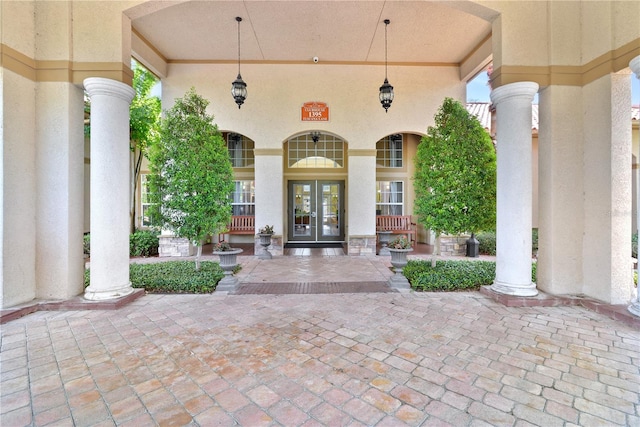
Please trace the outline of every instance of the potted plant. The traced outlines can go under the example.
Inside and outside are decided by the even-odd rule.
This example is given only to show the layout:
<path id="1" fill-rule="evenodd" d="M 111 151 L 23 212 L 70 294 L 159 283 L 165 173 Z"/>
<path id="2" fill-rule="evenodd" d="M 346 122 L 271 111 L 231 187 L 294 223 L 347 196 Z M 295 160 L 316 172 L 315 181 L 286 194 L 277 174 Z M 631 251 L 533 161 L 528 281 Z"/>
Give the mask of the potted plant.
<path id="1" fill-rule="evenodd" d="M 390 241 L 387 246 L 391 256 L 391 263 L 394 268 L 395 274 L 390 279 L 388 283 L 392 288 L 401 289 L 411 289 L 407 279 L 403 274 L 403 269 L 407 264 L 407 254 L 413 250 L 410 240 L 405 236 L 400 236 Z"/>
<path id="2" fill-rule="evenodd" d="M 257 257 L 260 259 L 272 259 L 272 254 L 268 250 L 268 248 L 271 244 L 271 240 L 273 233 L 274 235 L 274 230 L 273 226 L 267 225 L 259 229 L 258 235 L 260 239 L 260 244 L 263 248 L 262 253 Z"/>
<path id="3" fill-rule="evenodd" d="M 224 273 L 224 277 L 220 281 L 216 287 L 216 291 L 235 291 L 239 282 L 237 278 L 233 276 L 233 271 L 238 264 L 237 261 L 237 255 L 243 252 L 243 250 L 238 248 L 232 248 L 229 242 L 223 241 L 216 243 L 213 247 L 213 254 L 218 255 L 220 260 L 219 264 Z"/>

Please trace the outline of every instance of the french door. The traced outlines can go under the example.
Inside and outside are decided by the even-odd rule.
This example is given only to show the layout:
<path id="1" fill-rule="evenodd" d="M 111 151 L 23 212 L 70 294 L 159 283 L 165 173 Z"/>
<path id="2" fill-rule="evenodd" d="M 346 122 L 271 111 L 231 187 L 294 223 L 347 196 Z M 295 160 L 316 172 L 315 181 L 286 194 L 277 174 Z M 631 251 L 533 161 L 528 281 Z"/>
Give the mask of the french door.
<path id="1" fill-rule="evenodd" d="M 288 181 L 288 233 L 289 241 L 317 243 L 335 241 L 344 241 L 344 202 L 343 198 L 344 188 L 344 181 Z"/>

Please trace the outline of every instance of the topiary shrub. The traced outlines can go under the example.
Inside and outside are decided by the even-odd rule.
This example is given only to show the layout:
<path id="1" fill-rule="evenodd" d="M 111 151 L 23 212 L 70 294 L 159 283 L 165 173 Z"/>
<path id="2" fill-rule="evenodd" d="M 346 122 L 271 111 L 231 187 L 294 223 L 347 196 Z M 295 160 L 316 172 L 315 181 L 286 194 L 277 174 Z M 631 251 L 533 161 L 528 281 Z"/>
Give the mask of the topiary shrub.
<path id="1" fill-rule="evenodd" d="M 159 241 L 157 232 L 150 230 L 137 230 L 132 234 L 130 234 L 130 256 L 137 257 L 141 256 L 146 257 L 158 255 Z"/>

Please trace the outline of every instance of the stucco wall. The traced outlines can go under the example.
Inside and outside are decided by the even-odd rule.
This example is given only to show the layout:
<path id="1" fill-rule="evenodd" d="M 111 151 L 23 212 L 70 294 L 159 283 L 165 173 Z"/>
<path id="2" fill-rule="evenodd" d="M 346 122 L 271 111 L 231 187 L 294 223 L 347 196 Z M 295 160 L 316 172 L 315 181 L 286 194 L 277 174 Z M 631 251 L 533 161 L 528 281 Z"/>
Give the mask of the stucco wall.
<path id="1" fill-rule="evenodd" d="M 2 193 L 3 201 L 3 222 L 2 226 L 3 256 L 2 307 L 10 306 L 33 299 L 36 295 L 35 262 L 36 228 L 35 230 L 36 202 L 35 137 L 34 123 L 35 111 L 35 83 L 6 70 L 3 73 L 3 143 L 2 147 L 3 155 L 2 169 L 3 181 Z"/>
<path id="2" fill-rule="evenodd" d="M 435 112 L 446 96 L 464 100 L 466 83 L 459 81 L 458 67 L 389 67 L 389 80 L 394 87 L 395 99 L 387 114 L 378 101 L 378 90 L 384 78 L 384 67 L 345 66 L 316 64 L 304 65 L 242 65 L 242 77 L 247 84 L 248 97 L 240 110 L 236 107 L 230 93 L 231 83 L 237 75 L 237 65 L 200 65 L 170 64 L 168 77 L 163 80 L 163 108 L 168 108 L 192 86 L 203 96 L 211 101 L 209 108 L 221 130 L 238 132 L 254 140 L 256 148 L 280 148 L 287 138 L 299 132 L 312 130 L 329 131 L 346 140 L 350 149 L 375 148 L 376 141 L 389 134 L 403 132 L 424 133 L 428 125 L 432 124 Z M 303 122 L 300 117 L 302 104 L 309 101 L 327 102 L 330 110 L 330 122 Z"/>
<path id="3" fill-rule="evenodd" d="M 578 294 L 582 292 L 582 250 L 584 219 L 583 161 L 582 146 L 583 133 L 582 122 L 582 89 L 578 87 L 564 86 L 554 86 L 541 90 L 539 99 L 540 125 L 538 151 L 539 159 L 538 192 L 539 236 L 539 244 L 537 278 L 539 289 L 546 292 L 562 294 Z"/>
<path id="4" fill-rule="evenodd" d="M 583 250 L 584 292 L 599 299 L 616 303 L 627 303 L 630 297 L 631 270 L 630 265 L 631 223 L 631 175 L 628 170 L 631 159 L 631 129 L 629 125 L 630 81 L 627 75 L 618 74 L 604 77 L 583 87 L 584 101 L 584 216 L 585 220 Z M 612 283 L 610 288 L 603 287 L 601 283 Z"/>
<path id="5" fill-rule="evenodd" d="M 37 297 L 45 299 L 66 299 L 82 293 L 84 264 L 82 252 L 82 232 L 84 208 L 83 199 L 84 140 L 82 123 L 83 119 L 83 90 L 69 83 L 41 82 L 37 84 L 36 99 L 36 170 L 38 171 L 36 188 L 37 214 L 35 219 L 36 235 L 36 249 Z"/>

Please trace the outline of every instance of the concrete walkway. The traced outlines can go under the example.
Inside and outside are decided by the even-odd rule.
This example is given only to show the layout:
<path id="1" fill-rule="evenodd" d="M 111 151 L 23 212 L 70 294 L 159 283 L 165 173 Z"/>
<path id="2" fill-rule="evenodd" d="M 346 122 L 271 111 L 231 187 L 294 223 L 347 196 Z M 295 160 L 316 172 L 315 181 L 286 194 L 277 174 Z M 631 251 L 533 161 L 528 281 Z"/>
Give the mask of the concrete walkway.
<path id="1" fill-rule="evenodd" d="M 538 307 L 508 307 L 478 292 L 442 293 L 395 292 L 304 295 L 145 295 L 117 310 L 39 311 L 1 325 L 1 356 L 0 424 L 5 427 L 33 425 L 106 426 L 211 426 L 321 426 L 405 425 L 502 426 L 640 425 L 640 330 L 580 306 Z M 240 279 L 247 283 L 261 280 L 298 281 L 331 279 L 380 281 L 391 274 L 385 260 L 378 257 L 279 257 L 268 262 L 245 256 Z"/>

